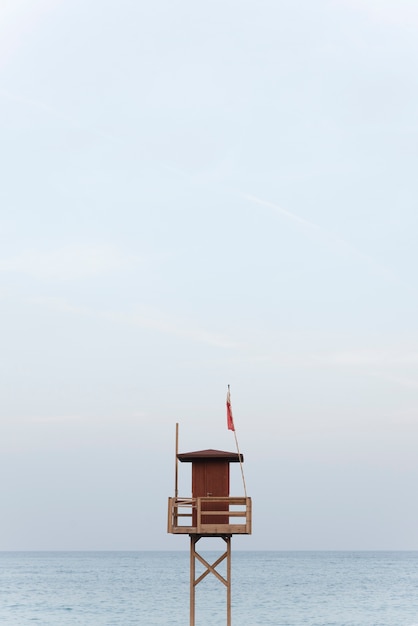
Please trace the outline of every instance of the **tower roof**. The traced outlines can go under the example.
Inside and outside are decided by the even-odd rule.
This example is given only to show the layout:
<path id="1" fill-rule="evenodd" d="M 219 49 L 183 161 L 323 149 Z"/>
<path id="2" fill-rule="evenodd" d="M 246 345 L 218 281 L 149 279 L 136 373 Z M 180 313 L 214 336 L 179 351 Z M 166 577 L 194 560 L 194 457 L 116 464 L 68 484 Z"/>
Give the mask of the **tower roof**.
<path id="1" fill-rule="evenodd" d="M 204 450 L 196 451 L 184 453 L 178 453 L 177 458 L 182 462 L 205 461 L 212 461 L 221 460 L 229 462 L 243 462 L 244 459 L 242 454 L 239 455 L 238 453 L 211 449 Z"/>

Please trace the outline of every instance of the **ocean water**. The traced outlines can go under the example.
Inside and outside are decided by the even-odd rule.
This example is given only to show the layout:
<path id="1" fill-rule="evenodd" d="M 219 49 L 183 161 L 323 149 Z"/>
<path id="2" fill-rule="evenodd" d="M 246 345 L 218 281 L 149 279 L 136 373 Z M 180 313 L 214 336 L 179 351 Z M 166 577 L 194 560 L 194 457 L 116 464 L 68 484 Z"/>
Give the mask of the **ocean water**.
<path id="1" fill-rule="evenodd" d="M 189 622 L 189 552 L 0 552 L 0 626 L 21 626 L 38 624 L 44 626 L 147 626 L 160 625 L 187 626 Z M 232 550 L 232 625 L 239 626 L 418 626 L 418 552 L 236 552 Z M 224 585 L 211 574 L 196 587 L 196 626 L 220 626 L 226 623 L 226 594 Z M 199 551 L 208 562 L 213 563 L 220 553 Z M 221 564 L 218 569 L 221 574 L 225 574 Z M 203 565 L 196 575 L 204 571 Z"/>

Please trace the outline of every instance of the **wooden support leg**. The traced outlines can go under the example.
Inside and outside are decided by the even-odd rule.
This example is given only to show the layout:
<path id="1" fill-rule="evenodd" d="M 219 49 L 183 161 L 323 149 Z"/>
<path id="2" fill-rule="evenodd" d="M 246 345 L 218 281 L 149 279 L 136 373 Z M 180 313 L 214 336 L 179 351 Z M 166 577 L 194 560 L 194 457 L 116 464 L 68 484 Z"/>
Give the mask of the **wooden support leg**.
<path id="1" fill-rule="evenodd" d="M 191 534 L 190 555 L 190 626 L 195 626 L 195 545 L 199 538 Z"/>
<path id="2" fill-rule="evenodd" d="M 191 539 L 190 548 L 190 626 L 195 626 L 195 591 L 196 587 L 207 575 L 211 573 L 221 582 L 225 585 L 227 596 L 227 626 L 231 626 L 232 622 L 231 609 L 231 536 L 220 536 L 226 543 L 226 551 L 212 564 L 208 563 L 196 550 L 196 545 L 201 536 L 199 535 L 190 535 Z M 226 579 L 215 568 L 226 558 Z M 196 580 L 196 558 L 206 569 Z"/>
<path id="3" fill-rule="evenodd" d="M 231 626 L 231 536 L 224 538 L 227 544 L 227 626 Z"/>

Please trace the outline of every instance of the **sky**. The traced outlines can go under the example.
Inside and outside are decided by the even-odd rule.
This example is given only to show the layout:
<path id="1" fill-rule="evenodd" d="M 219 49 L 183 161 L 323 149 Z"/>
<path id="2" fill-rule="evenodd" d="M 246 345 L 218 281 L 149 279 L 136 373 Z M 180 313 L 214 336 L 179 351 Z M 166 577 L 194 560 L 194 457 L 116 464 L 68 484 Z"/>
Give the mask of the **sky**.
<path id="1" fill-rule="evenodd" d="M 1 317 L 0 436 L 0 550 L 188 550 L 188 537 L 167 535 L 167 497 L 174 495 L 175 423 L 179 423 L 180 452 L 210 448 L 235 451 L 235 439 L 226 426 L 225 402 L 228 383 L 248 494 L 253 500 L 253 535 L 234 538 L 234 550 L 417 550 L 418 326 L 417 246 L 418 214 L 418 4 L 412 0 L 215 0 L 209 4 L 192 1 L 2 0 L 0 11 L 0 313 Z M 180 465 L 180 495 L 191 496 L 190 466 Z M 232 466 L 231 495 L 243 495 L 239 467 Z"/>

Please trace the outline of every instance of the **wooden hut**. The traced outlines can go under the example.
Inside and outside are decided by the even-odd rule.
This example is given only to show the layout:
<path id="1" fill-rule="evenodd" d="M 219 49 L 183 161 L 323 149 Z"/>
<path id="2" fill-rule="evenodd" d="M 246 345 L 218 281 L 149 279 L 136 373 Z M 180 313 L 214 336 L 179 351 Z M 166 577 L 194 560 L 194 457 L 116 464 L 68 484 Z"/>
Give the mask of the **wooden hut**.
<path id="1" fill-rule="evenodd" d="M 205 535 L 244 534 L 251 534 L 251 499 L 247 497 L 230 497 L 230 463 L 243 463 L 243 455 L 238 453 L 209 449 L 177 454 L 179 462 L 187 462 L 192 464 L 192 498 L 181 497 L 169 498 L 168 532 L 175 534 L 181 533 Z"/>

